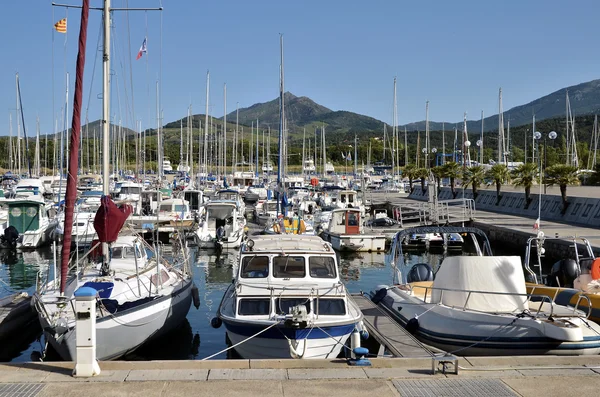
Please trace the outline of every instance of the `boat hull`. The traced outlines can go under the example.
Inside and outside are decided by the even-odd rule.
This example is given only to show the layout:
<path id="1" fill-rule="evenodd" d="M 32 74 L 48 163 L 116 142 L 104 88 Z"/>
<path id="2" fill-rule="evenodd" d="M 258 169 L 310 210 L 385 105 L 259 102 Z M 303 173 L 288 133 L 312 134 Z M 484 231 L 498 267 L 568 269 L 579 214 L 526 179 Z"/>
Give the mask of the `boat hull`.
<path id="1" fill-rule="evenodd" d="M 330 241 L 334 249 L 338 251 L 370 252 L 378 252 L 385 251 L 385 245 L 386 239 L 384 235 L 371 235 L 367 234 L 351 235 L 341 235 L 324 232 L 324 236 L 326 240 Z"/>
<path id="2" fill-rule="evenodd" d="M 521 318 L 484 313 L 477 313 L 477 319 L 469 318 L 473 313 L 440 305 L 420 304 L 414 299 L 409 299 L 395 293 L 393 289 L 388 291 L 387 296 L 380 301 L 379 306 L 384 308 L 399 324 L 412 331 L 413 335 L 422 342 L 448 352 L 463 356 L 551 355 L 600 355 L 600 327 L 592 323 L 593 327 L 582 325 L 583 337 L 579 340 L 568 341 L 551 338 L 543 335 L 536 321 L 527 317 Z M 417 317 L 417 322 L 412 321 Z"/>
<path id="3" fill-rule="evenodd" d="M 287 359 L 292 358 L 315 359 L 332 359 L 338 357 L 345 343 L 357 325 L 353 323 L 344 325 L 297 329 L 290 328 L 283 326 L 276 326 L 234 348 L 241 357 L 247 359 Z M 263 325 L 247 323 L 245 324 L 224 320 L 227 336 L 232 345 L 240 343 L 268 327 L 269 325 Z"/>
<path id="4" fill-rule="evenodd" d="M 98 360 L 111 360 L 119 358 L 126 354 L 130 353 L 149 340 L 157 338 L 173 329 L 183 322 L 187 315 L 192 301 L 192 281 L 188 281 L 172 294 L 162 297 L 116 314 L 107 316 L 97 321 L 96 326 L 96 356 Z M 71 327 L 62 337 L 56 338 L 46 332 L 46 338 L 64 361 L 74 360 L 76 356 L 76 327 Z M 50 326 L 40 314 L 40 320 L 43 330 Z"/>
<path id="5" fill-rule="evenodd" d="M 568 305 L 575 307 L 578 303 L 580 295 L 586 295 L 589 299 L 589 305 L 586 299 L 581 299 L 577 308 L 587 314 L 591 307 L 591 311 L 589 319 L 599 324 L 600 324 L 600 294 L 596 293 L 584 293 L 576 289 L 570 288 L 562 288 L 552 287 L 530 283 L 527 283 L 527 292 L 532 294 L 543 295 L 553 297 L 555 302 L 558 304 L 567 306 Z"/>

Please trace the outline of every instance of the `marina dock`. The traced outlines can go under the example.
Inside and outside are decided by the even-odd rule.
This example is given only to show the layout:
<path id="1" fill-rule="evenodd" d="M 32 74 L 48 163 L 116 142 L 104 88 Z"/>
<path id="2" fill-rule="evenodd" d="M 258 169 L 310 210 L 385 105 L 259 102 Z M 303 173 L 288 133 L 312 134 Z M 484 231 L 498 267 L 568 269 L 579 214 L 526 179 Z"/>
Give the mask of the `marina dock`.
<path id="1" fill-rule="evenodd" d="M 370 335 L 381 345 L 377 356 L 382 357 L 385 350 L 389 351 L 394 357 L 431 357 L 432 353 L 419 341 L 410 334 L 406 329 L 401 326 L 385 312 L 383 308 L 374 304 L 367 296 L 360 294 L 352 294 L 352 299 L 357 303 L 363 314 L 363 320 L 367 328 Z"/>
<path id="2" fill-rule="evenodd" d="M 261 396 L 265 397 L 316 396 L 347 397 L 373 395 L 381 397 L 454 395 L 461 396 L 543 396 L 596 395 L 600 385 L 600 356 L 576 357 L 492 357 L 460 358 L 460 375 L 438 373 L 431 375 L 431 360 L 426 358 L 371 359 L 372 367 L 350 368 L 343 360 L 231 360 L 203 361 L 101 362 L 102 374 L 92 378 L 72 378 L 71 373 L 74 363 L 69 362 L 10 364 L 0 364 L 0 397 L 30 397 L 121 396 L 168 397 L 183 396 Z"/>

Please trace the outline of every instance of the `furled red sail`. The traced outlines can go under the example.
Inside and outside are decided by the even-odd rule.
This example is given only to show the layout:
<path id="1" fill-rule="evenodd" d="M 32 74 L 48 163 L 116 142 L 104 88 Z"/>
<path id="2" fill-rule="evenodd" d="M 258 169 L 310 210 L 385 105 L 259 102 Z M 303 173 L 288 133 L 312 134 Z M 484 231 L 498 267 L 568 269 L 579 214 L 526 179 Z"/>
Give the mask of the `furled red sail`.
<path id="1" fill-rule="evenodd" d="M 125 204 L 120 206 L 116 205 L 109 196 L 103 196 L 101 199 L 101 204 L 95 216 L 94 223 L 94 227 L 98 235 L 99 241 L 109 243 L 116 241 L 119 233 L 129 215 L 133 212 L 133 208 L 129 205 Z"/>

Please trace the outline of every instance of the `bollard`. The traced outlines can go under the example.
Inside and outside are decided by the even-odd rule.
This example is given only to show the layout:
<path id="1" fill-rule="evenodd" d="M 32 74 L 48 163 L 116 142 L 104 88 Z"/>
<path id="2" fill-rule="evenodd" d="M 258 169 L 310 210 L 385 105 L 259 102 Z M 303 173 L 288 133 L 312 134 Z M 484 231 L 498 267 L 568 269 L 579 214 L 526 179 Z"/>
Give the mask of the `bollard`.
<path id="1" fill-rule="evenodd" d="M 99 375 L 101 371 L 96 358 L 96 299 L 97 291 L 89 287 L 82 287 L 74 292 L 75 299 L 76 331 L 76 363 L 73 376 L 78 377 L 89 377 Z"/>

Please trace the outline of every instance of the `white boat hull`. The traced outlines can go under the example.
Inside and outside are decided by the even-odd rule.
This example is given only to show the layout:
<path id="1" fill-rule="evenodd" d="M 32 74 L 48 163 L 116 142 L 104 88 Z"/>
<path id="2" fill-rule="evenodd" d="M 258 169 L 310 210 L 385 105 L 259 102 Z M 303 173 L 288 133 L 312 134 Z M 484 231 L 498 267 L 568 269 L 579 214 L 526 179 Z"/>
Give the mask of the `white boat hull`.
<path id="1" fill-rule="evenodd" d="M 113 360 L 133 351 L 147 341 L 160 336 L 173 329 L 185 319 L 189 310 L 192 298 L 191 292 L 192 281 L 188 282 L 171 295 L 165 296 L 113 315 L 108 315 L 96 322 L 96 332 L 97 344 L 96 353 L 98 360 Z M 72 361 L 76 356 L 76 327 L 72 327 L 61 337 L 56 338 L 48 335 L 45 337 L 59 354 L 63 360 Z M 43 315 L 39 315 L 40 321 L 43 329 L 50 326 Z"/>
<path id="2" fill-rule="evenodd" d="M 367 234 L 351 235 L 341 235 L 324 232 L 324 238 L 328 241 L 330 241 L 334 249 L 338 251 L 372 252 L 381 252 L 385 251 L 385 244 L 386 240 L 385 235 L 371 235 Z"/>

